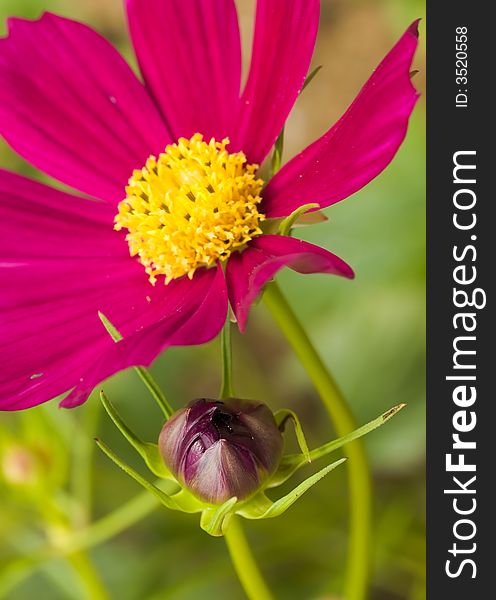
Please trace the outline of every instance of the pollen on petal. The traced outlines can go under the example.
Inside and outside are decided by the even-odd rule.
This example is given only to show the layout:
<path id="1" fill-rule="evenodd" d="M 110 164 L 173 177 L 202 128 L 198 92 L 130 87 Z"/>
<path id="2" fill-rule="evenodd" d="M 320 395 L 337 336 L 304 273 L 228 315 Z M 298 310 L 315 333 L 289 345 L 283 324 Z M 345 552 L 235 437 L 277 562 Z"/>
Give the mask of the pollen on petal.
<path id="1" fill-rule="evenodd" d="M 175 144 L 169 145 L 159 157 L 150 156 L 143 168 L 134 171 L 126 189 L 126 198 L 120 202 L 115 220 L 115 230 L 127 229 L 126 239 L 132 256 L 138 256 L 153 284 L 161 274 L 166 282 L 185 276 L 192 278 L 197 268 L 214 266 L 219 260 L 225 262 L 234 251 L 242 250 L 250 240 L 261 234 L 260 224 L 265 218 L 259 211 L 263 181 L 255 176 L 259 165 L 249 164 L 243 152 L 229 153 L 226 149 L 230 139 L 204 141 L 202 134 L 196 134 L 190 139 L 182 138 Z"/>

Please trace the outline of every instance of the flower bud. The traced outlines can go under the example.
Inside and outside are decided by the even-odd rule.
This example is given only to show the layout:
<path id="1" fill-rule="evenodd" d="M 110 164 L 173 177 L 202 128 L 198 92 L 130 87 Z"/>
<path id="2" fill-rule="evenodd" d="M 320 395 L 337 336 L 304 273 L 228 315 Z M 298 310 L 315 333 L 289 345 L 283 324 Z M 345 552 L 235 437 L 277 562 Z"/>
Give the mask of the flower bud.
<path id="1" fill-rule="evenodd" d="M 240 501 L 255 493 L 276 470 L 282 456 L 283 439 L 270 409 L 262 403 L 237 399 L 230 399 L 224 402 L 205 399 L 193 401 L 188 407 L 178 411 L 164 426 L 159 437 L 159 448 L 165 463 L 178 480 L 200 499 L 213 504 L 221 504 L 235 495 Z"/>

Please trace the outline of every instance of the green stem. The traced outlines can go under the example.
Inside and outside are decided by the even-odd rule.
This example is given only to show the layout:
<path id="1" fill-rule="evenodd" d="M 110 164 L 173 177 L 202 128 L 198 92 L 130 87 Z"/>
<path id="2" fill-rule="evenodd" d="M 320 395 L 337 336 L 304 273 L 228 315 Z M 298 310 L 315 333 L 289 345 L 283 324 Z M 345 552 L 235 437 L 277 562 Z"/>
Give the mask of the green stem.
<path id="1" fill-rule="evenodd" d="M 363 443 L 357 439 L 347 446 L 350 505 L 350 538 L 348 554 L 348 563 L 344 597 L 348 600 L 363 600 L 367 595 L 368 582 L 370 566 L 371 526 L 371 504 L 372 494 L 370 473 Z M 275 282 L 265 287 L 264 300 L 274 319 L 292 347 L 313 383 L 334 425 L 337 434 L 340 438 L 357 428 L 353 415 L 339 389 L 290 306 Z"/>
<path id="2" fill-rule="evenodd" d="M 86 528 L 74 534 L 67 544 L 68 549 L 75 551 L 95 546 L 104 542 L 114 537 L 135 524 L 144 518 L 156 509 L 160 504 L 156 498 L 146 491 L 138 495 L 112 512 L 103 517 Z"/>
<path id="3" fill-rule="evenodd" d="M 94 523 L 79 531 L 73 533 L 62 548 L 55 548 L 49 545 L 41 548 L 34 554 L 17 559 L 5 566 L 0 572 L 0 598 L 4 597 L 10 590 L 27 577 L 33 574 L 45 562 L 72 554 L 78 553 L 82 550 L 101 544 L 122 532 L 147 516 L 160 505 L 159 501 L 148 492 L 143 492 Z M 159 480 L 154 483 L 159 486 Z"/>
<path id="4" fill-rule="evenodd" d="M 86 554 L 80 552 L 69 555 L 67 558 L 70 563 L 79 576 L 85 590 L 88 600 L 110 600 L 110 597 L 105 588 L 99 576 L 95 570 L 93 565 Z"/>
<path id="5" fill-rule="evenodd" d="M 0 572 L 0 598 L 6 598 L 13 589 L 28 577 L 32 575 L 36 570 L 40 566 L 50 559 L 50 556 L 41 553 L 35 556 L 23 557 L 12 561 L 2 568 Z"/>
<path id="6" fill-rule="evenodd" d="M 232 516 L 224 536 L 230 555 L 233 565 L 240 581 L 247 596 L 251 600 L 273 600 L 273 597 L 266 584 L 260 572 L 249 547 L 240 522 L 239 517 Z"/>
<path id="7" fill-rule="evenodd" d="M 232 371 L 232 359 L 231 336 L 231 322 L 228 314 L 226 322 L 221 332 L 221 346 L 222 368 L 222 380 L 220 394 L 220 399 L 233 398 L 235 395 L 233 388 Z"/>
<path id="8" fill-rule="evenodd" d="M 101 411 L 99 402 L 89 403 L 83 418 L 83 425 L 80 424 L 75 434 L 73 449 L 73 467 L 71 471 L 73 495 L 78 502 L 81 508 L 81 514 L 76 523 L 77 527 L 85 526 L 91 521 L 92 501 L 92 462 L 95 446 L 93 439 L 97 432 Z"/>

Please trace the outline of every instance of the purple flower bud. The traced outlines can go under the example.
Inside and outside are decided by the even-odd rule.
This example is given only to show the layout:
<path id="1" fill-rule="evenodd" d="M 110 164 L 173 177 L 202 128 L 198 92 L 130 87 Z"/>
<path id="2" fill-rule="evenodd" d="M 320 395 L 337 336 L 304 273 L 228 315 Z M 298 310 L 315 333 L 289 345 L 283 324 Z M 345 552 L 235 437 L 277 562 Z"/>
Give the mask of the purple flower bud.
<path id="1" fill-rule="evenodd" d="M 159 437 L 159 448 L 165 463 L 178 480 L 200 499 L 215 504 L 220 504 L 234 496 L 241 500 L 256 492 L 276 470 L 282 455 L 283 439 L 270 409 L 262 403 L 237 399 L 230 399 L 224 402 L 205 399 L 193 401 L 187 408 L 179 410 L 164 426 Z"/>

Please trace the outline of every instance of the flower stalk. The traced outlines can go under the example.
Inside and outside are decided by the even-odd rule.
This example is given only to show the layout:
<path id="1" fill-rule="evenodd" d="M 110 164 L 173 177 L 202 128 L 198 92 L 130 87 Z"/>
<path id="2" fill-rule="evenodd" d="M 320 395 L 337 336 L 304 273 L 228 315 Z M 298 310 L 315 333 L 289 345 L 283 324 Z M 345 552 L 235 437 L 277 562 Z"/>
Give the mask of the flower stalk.
<path id="1" fill-rule="evenodd" d="M 221 388 L 219 396 L 221 400 L 233 397 L 235 397 L 235 394 L 233 386 L 232 373 L 232 358 L 231 335 L 231 322 L 229 313 L 221 333 L 221 349 L 222 373 Z"/>
<path id="2" fill-rule="evenodd" d="M 79 576 L 88 598 L 92 600 L 110 600 L 110 597 L 88 556 L 81 552 L 77 552 L 68 556 L 67 559 L 75 571 Z"/>
<path id="3" fill-rule="evenodd" d="M 272 600 L 274 598 L 266 584 L 254 559 L 242 528 L 239 517 L 232 516 L 224 535 L 226 543 L 232 562 L 241 584 L 247 596 L 251 600 Z"/>
<path id="4" fill-rule="evenodd" d="M 335 427 L 338 436 L 344 436 L 356 428 L 355 419 L 332 376 L 327 369 L 295 314 L 276 283 L 272 282 L 265 287 L 264 301 L 272 316 L 298 357 L 313 383 Z M 344 595 L 347 600 L 363 600 L 367 595 L 370 561 L 371 502 L 372 498 L 371 479 L 363 442 L 356 440 L 347 445 L 347 454 L 350 460 L 348 473 L 350 501 L 350 538 L 348 554 L 348 562 Z"/>
<path id="5" fill-rule="evenodd" d="M 272 600 L 273 597 L 264 579 L 249 545 L 238 517 L 232 516 L 226 529 L 224 537 L 232 563 L 242 587 L 250 600 Z M 224 399 L 235 396 L 232 377 L 232 354 L 231 331 L 231 321 L 229 313 L 221 333 L 222 380 L 219 398 Z"/>

